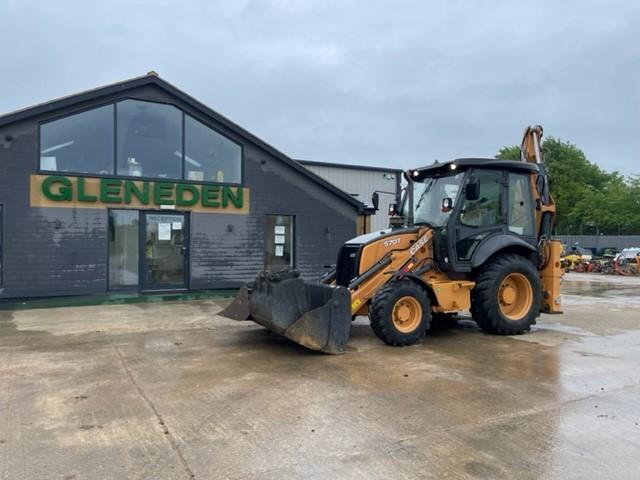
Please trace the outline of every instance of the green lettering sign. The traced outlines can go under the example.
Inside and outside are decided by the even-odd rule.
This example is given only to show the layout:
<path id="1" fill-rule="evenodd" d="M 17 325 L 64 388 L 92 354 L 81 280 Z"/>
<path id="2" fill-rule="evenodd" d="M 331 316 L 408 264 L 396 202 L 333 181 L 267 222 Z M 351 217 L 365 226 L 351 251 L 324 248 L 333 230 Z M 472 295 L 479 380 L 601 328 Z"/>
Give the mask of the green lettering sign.
<path id="1" fill-rule="evenodd" d="M 174 205 L 173 194 L 174 184 L 162 182 L 154 183 L 154 203 L 157 205 Z"/>
<path id="2" fill-rule="evenodd" d="M 100 201 L 104 203 L 122 203 L 122 198 L 119 196 L 121 192 L 122 184 L 122 180 L 112 179 L 100 179 Z"/>
<path id="3" fill-rule="evenodd" d="M 243 189 L 239 187 L 235 187 L 235 192 L 233 191 L 233 187 L 223 187 L 222 194 L 222 205 L 225 209 L 230 202 L 237 208 L 243 208 Z"/>
<path id="4" fill-rule="evenodd" d="M 215 208 L 220 207 L 220 201 L 219 203 L 220 195 L 220 186 L 214 185 L 204 185 L 202 188 L 202 206 L 207 207 L 213 207 Z"/>
<path id="5" fill-rule="evenodd" d="M 78 177 L 77 182 L 77 200 L 81 202 L 97 202 L 97 197 L 93 195 L 87 195 L 85 192 L 85 181 L 84 177 Z"/>
<path id="6" fill-rule="evenodd" d="M 42 183 L 42 192 L 47 199 L 54 201 L 72 201 L 72 183 L 68 178 L 61 176 L 48 176 Z M 51 188 L 53 184 L 58 184 L 62 185 L 58 189 L 57 193 L 52 192 Z"/>
<path id="7" fill-rule="evenodd" d="M 196 185 L 186 184 L 177 184 L 176 189 L 176 206 L 191 206 L 196 205 L 199 201 L 200 197 L 200 193 Z M 186 198 L 185 194 L 187 191 L 190 198 Z"/>
<path id="8" fill-rule="evenodd" d="M 248 213 L 249 190 L 242 187 L 201 183 L 181 183 L 169 181 L 151 181 L 102 177 L 67 177 L 60 175 L 31 175 L 31 184 L 33 188 L 30 194 L 32 206 L 54 206 L 72 208 L 106 208 L 115 205 L 132 208 L 154 208 L 166 205 L 180 207 L 186 210 L 203 211 L 219 209 L 220 212 L 242 214 Z"/>
<path id="9" fill-rule="evenodd" d="M 124 183 L 124 204 L 130 204 L 134 196 L 141 204 L 145 205 L 149 205 L 149 185 L 147 181 L 142 184 L 142 190 L 140 190 L 134 181 L 126 180 Z"/>

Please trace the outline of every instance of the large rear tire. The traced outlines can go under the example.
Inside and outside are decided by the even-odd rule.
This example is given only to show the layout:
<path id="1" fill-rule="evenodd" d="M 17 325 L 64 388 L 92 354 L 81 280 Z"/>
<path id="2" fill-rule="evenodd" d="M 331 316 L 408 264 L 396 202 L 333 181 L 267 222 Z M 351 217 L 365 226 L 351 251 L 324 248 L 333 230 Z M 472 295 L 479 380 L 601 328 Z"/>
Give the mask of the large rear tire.
<path id="1" fill-rule="evenodd" d="M 536 320 L 540 313 L 541 295 L 541 283 L 537 270 L 531 262 L 523 257 L 513 254 L 502 254 L 489 261 L 482 269 L 476 278 L 476 285 L 471 293 L 471 312 L 474 320 L 480 328 L 489 333 L 501 335 L 510 335 L 521 334 L 529 330 Z"/>
<path id="2" fill-rule="evenodd" d="M 380 289 L 373 298 L 369 315 L 371 327 L 378 338 L 390 345 L 397 346 L 405 346 L 413 344 L 423 337 L 429 326 L 431 311 L 430 301 L 426 291 L 421 286 L 409 279 L 404 279 L 390 282 Z"/>

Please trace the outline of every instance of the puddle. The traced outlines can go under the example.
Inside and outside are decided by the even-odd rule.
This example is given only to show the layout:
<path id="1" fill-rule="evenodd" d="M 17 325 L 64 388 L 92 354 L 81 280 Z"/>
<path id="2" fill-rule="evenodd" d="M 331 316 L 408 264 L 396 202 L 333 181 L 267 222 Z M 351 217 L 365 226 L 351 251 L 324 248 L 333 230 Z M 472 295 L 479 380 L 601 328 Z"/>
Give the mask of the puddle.
<path id="1" fill-rule="evenodd" d="M 632 285 L 611 283 L 607 282 L 591 281 L 577 281 L 571 280 L 569 281 L 563 281 L 561 286 L 562 294 L 569 295 L 583 295 L 597 297 L 617 297 L 640 296 L 640 285 Z"/>

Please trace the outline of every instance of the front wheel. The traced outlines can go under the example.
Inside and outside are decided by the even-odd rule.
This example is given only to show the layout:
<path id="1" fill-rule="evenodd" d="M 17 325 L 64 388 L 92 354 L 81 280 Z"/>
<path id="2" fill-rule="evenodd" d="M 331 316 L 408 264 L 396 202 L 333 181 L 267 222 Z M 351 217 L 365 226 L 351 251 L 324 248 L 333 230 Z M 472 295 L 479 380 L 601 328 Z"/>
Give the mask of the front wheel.
<path id="1" fill-rule="evenodd" d="M 424 335 L 429 326 L 431 311 L 429 298 L 425 290 L 418 284 L 408 279 L 404 279 L 390 282 L 380 289 L 373 298 L 370 313 L 370 324 L 376 336 L 389 345 L 398 346 L 405 346 L 414 344 Z"/>
<path id="2" fill-rule="evenodd" d="M 476 278 L 476 285 L 471 293 L 471 313 L 478 326 L 488 333 L 503 335 L 509 335 L 520 334 L 530 329 L 540 312 L 541 296 L 541 283 L 537 270 L 531 262 L 523 257 L 513 254 L 504 254 L 496 257 L 487 263 Z"/>

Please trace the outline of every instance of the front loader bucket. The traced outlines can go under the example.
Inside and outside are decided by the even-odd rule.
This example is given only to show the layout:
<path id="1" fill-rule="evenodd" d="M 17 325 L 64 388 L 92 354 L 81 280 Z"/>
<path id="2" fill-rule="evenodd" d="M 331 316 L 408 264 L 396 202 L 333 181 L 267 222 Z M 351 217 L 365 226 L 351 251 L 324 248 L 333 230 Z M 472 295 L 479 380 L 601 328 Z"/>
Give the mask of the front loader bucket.
<path id="1" fill-rule="evenodd" d="M 299 272 L 287 272 L 276 274 L 262 272 L 257 278 L 252 289 L 243 286 L 236 298 L 220 315 L 236 320 L 251 320 L 310 349 L 333 354 L 343 353 L 350 333 L 351 319 L 350 292 L 345 288 L 305 282 L 299 277 Z"/>

